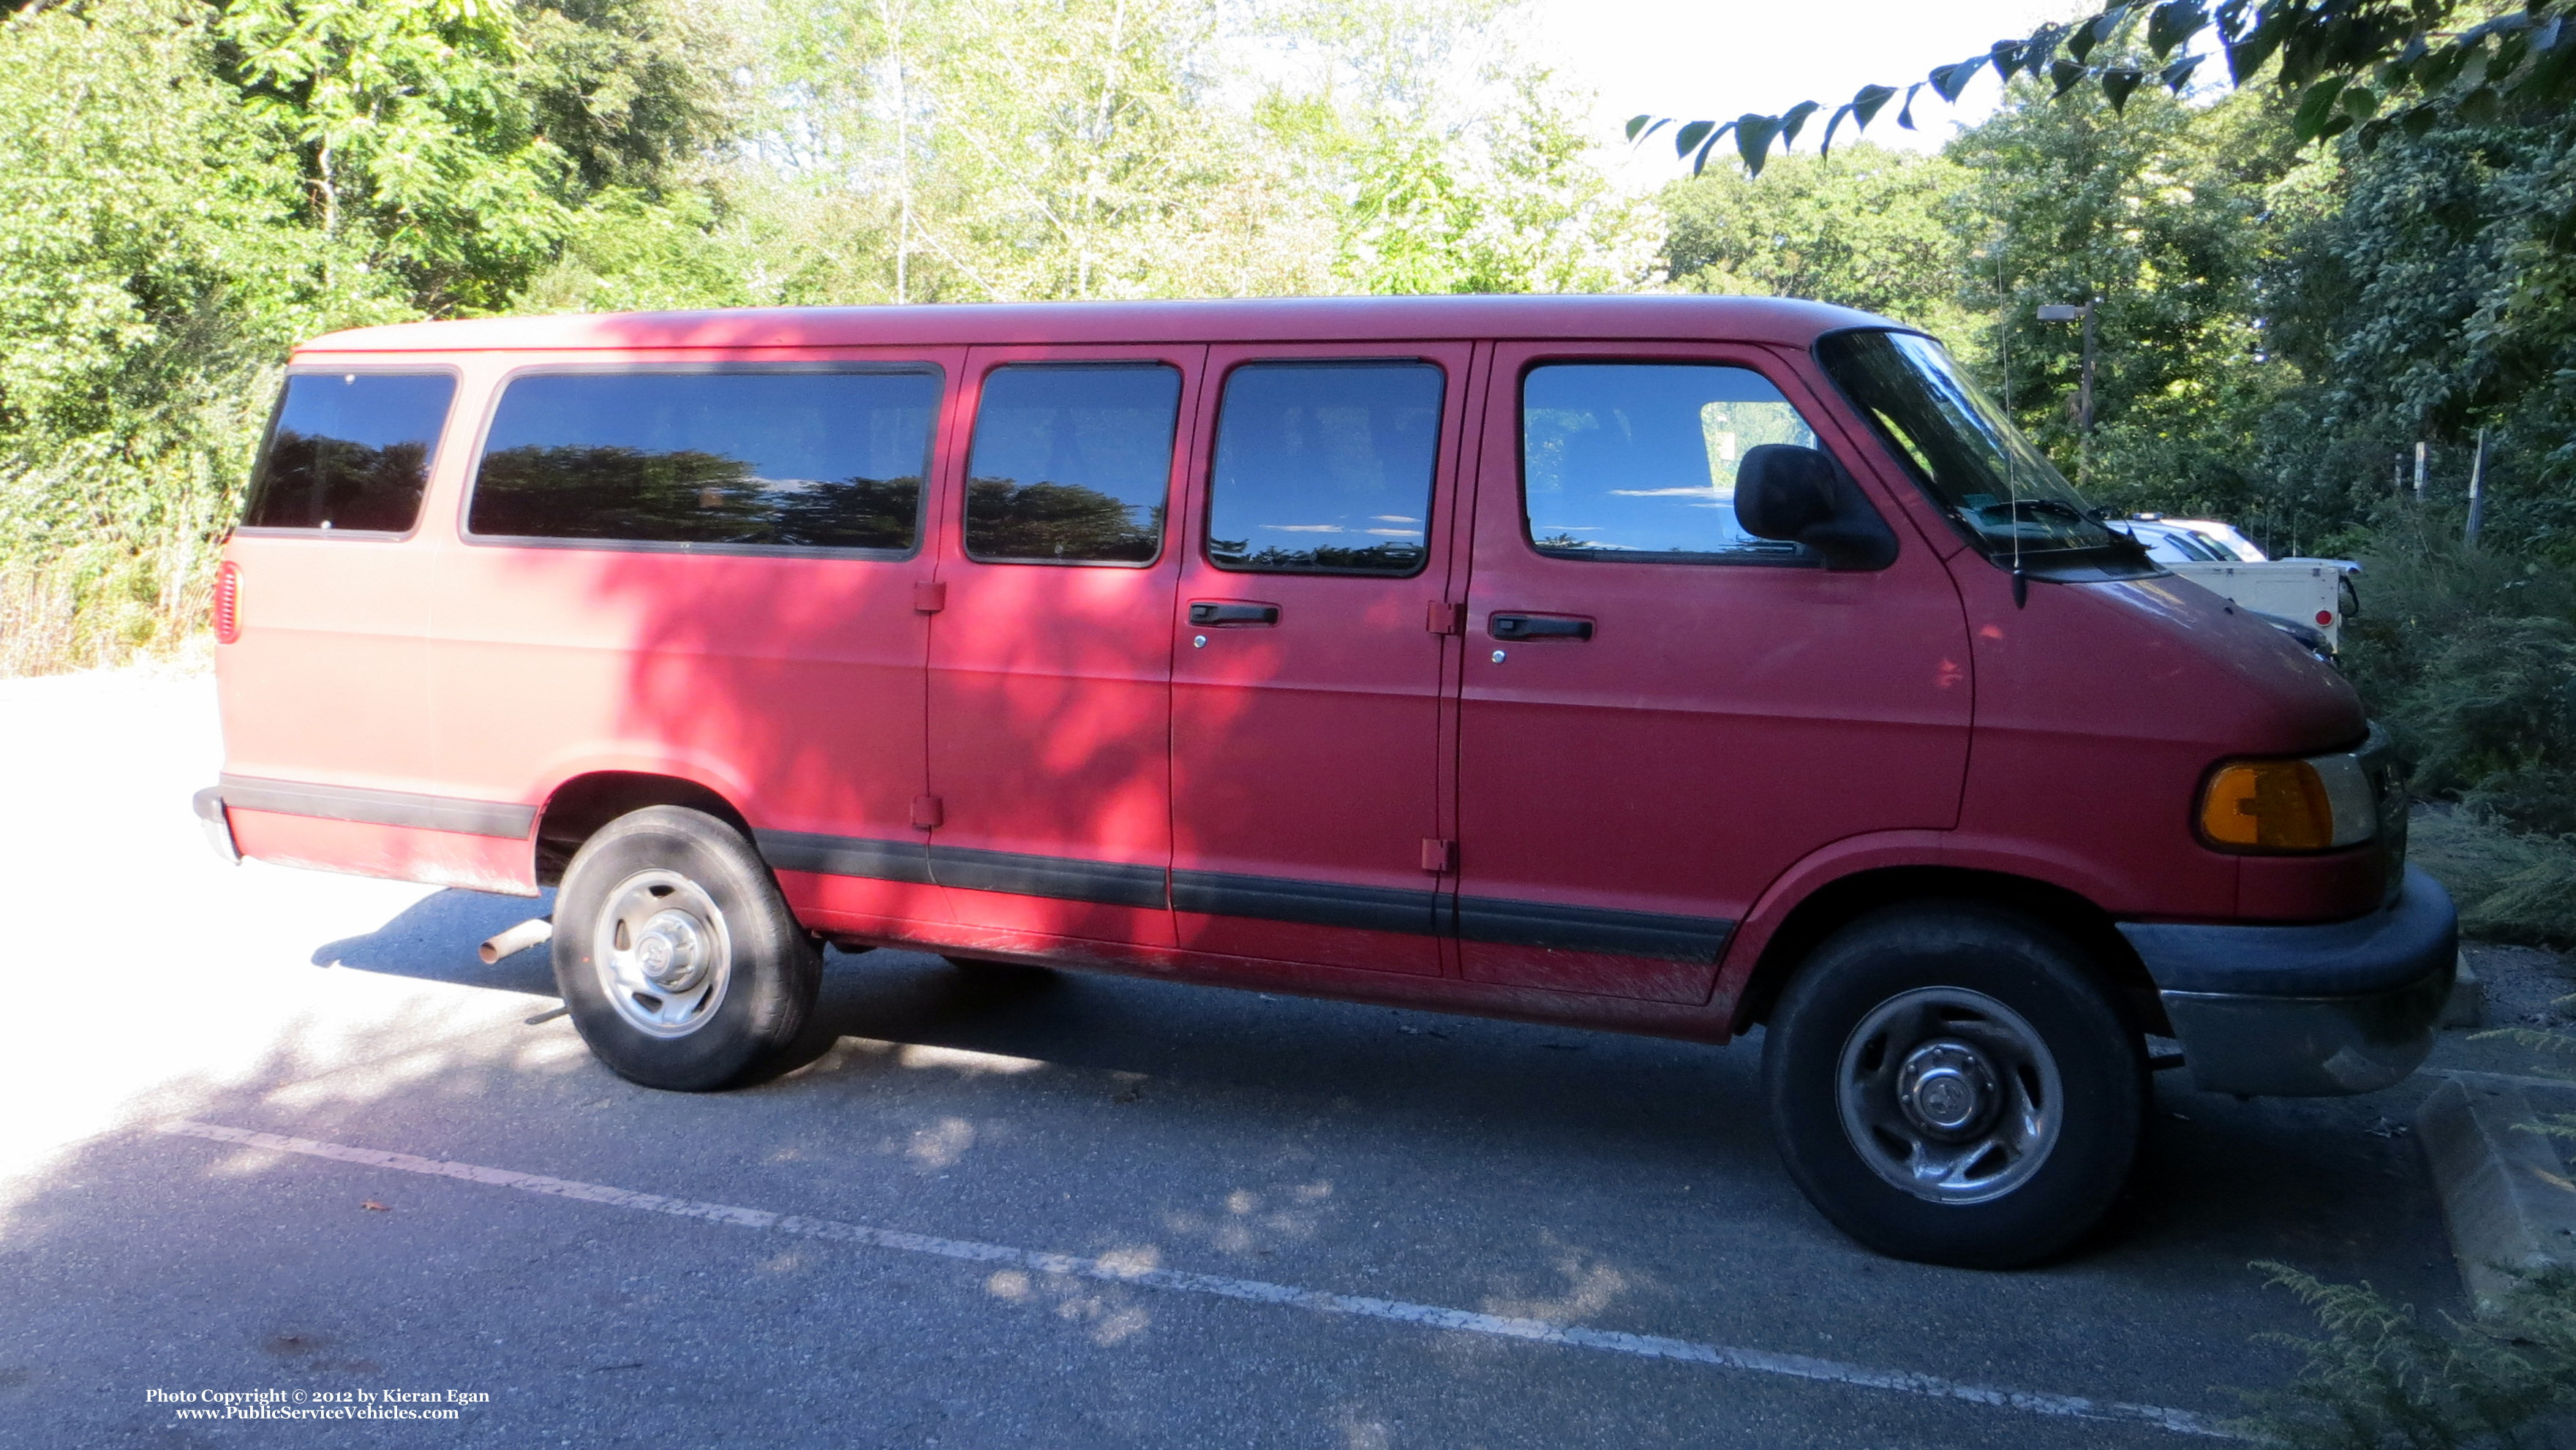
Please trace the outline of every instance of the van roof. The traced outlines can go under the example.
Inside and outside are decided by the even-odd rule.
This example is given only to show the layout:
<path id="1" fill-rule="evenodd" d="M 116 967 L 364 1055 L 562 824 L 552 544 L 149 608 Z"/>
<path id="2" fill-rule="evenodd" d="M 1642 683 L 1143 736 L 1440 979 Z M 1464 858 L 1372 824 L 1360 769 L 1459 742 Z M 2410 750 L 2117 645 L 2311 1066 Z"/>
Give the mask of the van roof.
<path id="1" fill-rule="evenodd" d="M 1857 325 L 1899 326 L 1856 310 L 1797 300 L 1676 294 L 1644 295 L 1361 297 L 778 308 L 486 318 L 377 326 L 329 334 L 301 345 L 297 356 L 439 352 L 1196 342 L 1217 340 L 1259 342 L 1402 340 L 1497 337 L 1728 340 L 1805 346 L 1824 332 Z"/>

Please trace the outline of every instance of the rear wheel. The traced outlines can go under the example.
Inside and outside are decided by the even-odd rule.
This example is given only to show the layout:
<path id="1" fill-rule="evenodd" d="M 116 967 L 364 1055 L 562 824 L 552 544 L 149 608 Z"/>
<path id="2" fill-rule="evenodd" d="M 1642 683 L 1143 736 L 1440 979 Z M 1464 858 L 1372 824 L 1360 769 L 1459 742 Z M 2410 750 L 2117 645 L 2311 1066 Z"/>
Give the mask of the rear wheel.
<path id="1" fill-rule="evenodd" d="M 738 831 L 702 811 L 658 805 L 622 816 L 586 841 L 565 872 L 556 907 L 553 958 L 557 984 L 575 1025 L 595 1055 L 620 1075 L 646 1086 L 683 1091 L 709 1091 L 755 1078 L 782 1061 L 810 1018 L 820 983 L 820 950 L 792 916 L 765 865 Z"/>
<path id="2" fill-rule="evenodd" d="M 1788 1169 L 1815 1206 L 1853 1238 L 1893 1257 L 1997 1269 L 2039 1261 L 2063 1249 L 2097 1223 L 2123 1186 L 2135 1159 L 2147 1089 L 2142 1043 L 2072 942 L 2039 922 L 1976 904 L 1893 907 L 1854 923 L 1822 944 L 1791 982 L 1766 1026 L 1763 1071 L 1775 1138 Z"/>

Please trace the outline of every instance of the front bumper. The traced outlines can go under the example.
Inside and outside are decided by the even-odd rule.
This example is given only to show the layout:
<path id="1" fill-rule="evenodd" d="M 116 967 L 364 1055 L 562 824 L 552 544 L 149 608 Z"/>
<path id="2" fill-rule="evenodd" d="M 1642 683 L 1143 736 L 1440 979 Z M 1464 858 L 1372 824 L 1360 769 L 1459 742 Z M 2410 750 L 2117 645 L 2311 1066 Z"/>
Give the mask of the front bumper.
<path id="1" fill-rule="evenodd" d="M 2125 923 L 2119 925 L 2154 981 L 2198 1088 L 2246 1095 L 2315 1096 L 2370 1092 L 2403 1080 L 2426 1058 L 2454 979 L 2458 955 L 2456 910 L 2444 889 L 2420 868 L 2408 866 L 2395 901 L 2356 920 L 2315 926 L 2226 926 Z"/>

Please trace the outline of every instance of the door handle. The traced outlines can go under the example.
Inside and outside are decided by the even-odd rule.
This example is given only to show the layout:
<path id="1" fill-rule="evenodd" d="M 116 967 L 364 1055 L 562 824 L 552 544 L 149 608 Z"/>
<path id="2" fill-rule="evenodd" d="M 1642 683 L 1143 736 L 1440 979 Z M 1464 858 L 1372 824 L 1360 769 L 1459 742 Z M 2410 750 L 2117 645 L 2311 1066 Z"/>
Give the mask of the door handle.
<path id="1" fill-rule="evenodd" d="M 1570 616 L 1497 611 L 1489 616 L 1488 633 L 1495 640 L 1514 641 L 1549 639 L 1590 640 L 1594 633 L 1594 621 Z"/>
<path id="2" fill-rule="evenodd" d="M 1192 626 L 1209 627 L 1244 627 L 1277 625 L 1280 617 L 1280 608 L 1277 604 L 1227 601 L 1192 601 L 1188 609 L 1188 621 Z"/>

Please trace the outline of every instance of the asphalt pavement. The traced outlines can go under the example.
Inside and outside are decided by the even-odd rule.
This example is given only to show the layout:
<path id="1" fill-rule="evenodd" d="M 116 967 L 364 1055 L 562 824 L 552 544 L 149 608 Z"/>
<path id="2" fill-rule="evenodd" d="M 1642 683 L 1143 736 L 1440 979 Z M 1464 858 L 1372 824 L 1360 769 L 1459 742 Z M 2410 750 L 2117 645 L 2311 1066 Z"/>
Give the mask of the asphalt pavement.
<path id="1" fill-rule="evenodd" d="M 2134 1188 L 2101 1234 L 2052 1267 L 1997 1275 L 1890 1262 L 1845 1241 L 1806 1205 L 1775 1160 L 1757 1109 L 1758 1039 L 1722 1049 L 1120 978 L 961 972 L 926 954 L 829 955 L 823 1008 L 839 1042 L 812 1065 L 748 1091 L 693 1097 L 634 1088 L 594 1063 L 558 1015 L 543 948 L 485 967 L 474 946 L 543 903 L 217 860 L 186 807 L 220 762 L 208 680 L 125 673 L 0 683 L 0 738 L 17 778 L 5 805 L 0 1148 L 0 1445 L 789 1446 L 2164 1446 L 2212 1443 L 2247 1391 L 2284 1383 L 2314 1322 L 2252 1264 L 2275 1260 L 2439 1311 L 2463 1307 L 2421 1156 L 2404 1134 L 2421 1081 L 2357 1100 L 2236 1102 L 2164 1078 Z"/>

